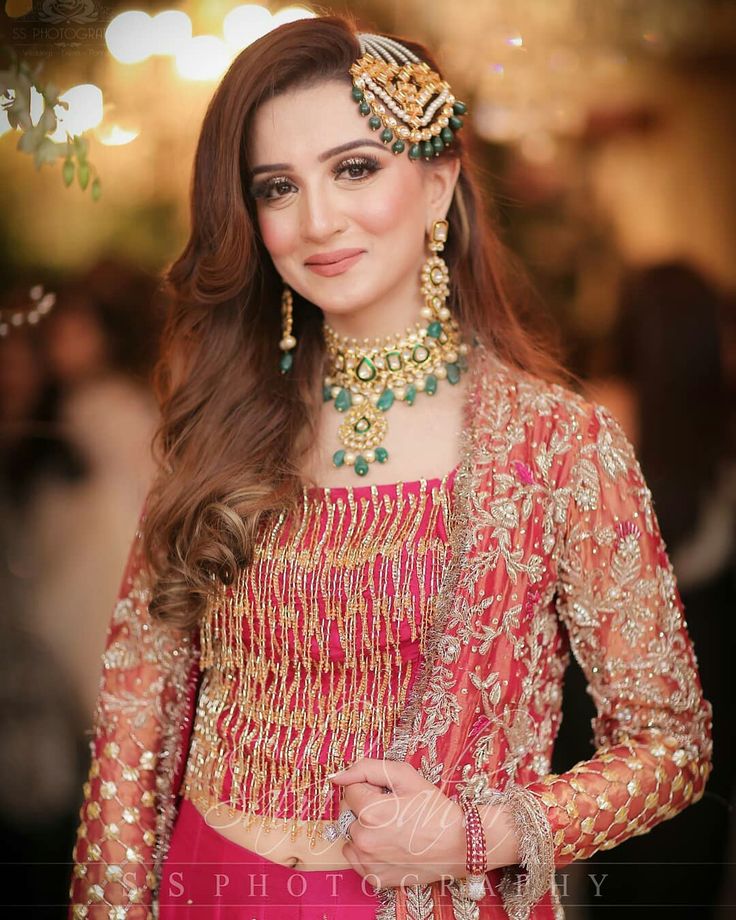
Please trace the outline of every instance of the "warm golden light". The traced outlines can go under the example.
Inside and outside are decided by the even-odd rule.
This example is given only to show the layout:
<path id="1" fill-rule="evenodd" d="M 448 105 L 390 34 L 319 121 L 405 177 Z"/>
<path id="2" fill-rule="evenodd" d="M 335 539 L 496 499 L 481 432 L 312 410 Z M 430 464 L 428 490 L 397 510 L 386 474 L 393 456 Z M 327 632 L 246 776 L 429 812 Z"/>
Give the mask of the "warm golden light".
<path id="1" fill-rule="evenodd" d="M 309 9 L 298 6 L 289 6 L 280 10 L 273 15 L 274 27 L 287 23 L 303 19 L 315 18 L 316 13 Z"/>
<path id="2" fill-rule="evenodd" d="M 152 32 L 151 53 L 162 55 L 176 55 L 181 49 L 192 37 L 192 23 L 188 15 L 182 11 L 167 10 L 153 16 L 150 27 Z"/>
<path id="3" fill-rule="evenodd" d="M 129 143 L 136 139 L 140 132 L 137 130 L 127 130 L 122 128 L 116 124 L 103 127 L 94 132 L 97 138 L 104 146 L 121 146 Z"/>
<path id="4" fill-rule="evenodd" d="M 223 23 L 223 34 L 228 47 L 237 52 L 241 50 L 271 30 L 274 26 L 273 18 L 268 10 L 258 4 L 246 4 L 234 8 L 225 17 Z"/>
<path id="5" fill-rule="evenodd" d="M 151 18 L 147 13 L 140 11 L 126 11 L 113 18 L 105 31 L 105 39 L 109 51 L 119 62 L 130 64 L 142 61 L 149 57 L 153 50 L 154 31 Z"/>
<path id="6" fill-rule="evenodd" d="M 231 51 L 223 40 L 211 35 L 194 36 L 184 44 L 176 56 L 176 68 L 181 77 L 191 80 L 216 80 L 222 75 L 229 65 L 231 60 Z"/>
<path id="7" fill-rule="evenodd" d="M 100 124 L 103 117 L 103 95 L 101 89 L 93 84 L 79 84 L 60 94 L 59 99 L 69 103 L 68 108 L 56 106 L 54 110 L 57 116 L 57 128 L 50 136 L 51 140 L 62 143 L 67 140 L 67 135 L 78 135 Z"/>

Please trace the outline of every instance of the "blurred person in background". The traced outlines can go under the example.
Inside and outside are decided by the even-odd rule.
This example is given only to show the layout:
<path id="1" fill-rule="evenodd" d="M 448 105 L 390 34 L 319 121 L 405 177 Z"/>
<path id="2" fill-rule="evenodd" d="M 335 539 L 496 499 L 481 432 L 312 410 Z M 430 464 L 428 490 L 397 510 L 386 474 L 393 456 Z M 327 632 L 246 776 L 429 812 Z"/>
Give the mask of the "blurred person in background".
<path id="1" fill-rule="evenodd" d="M 610 341 L 609 376 L 590 383 L 589 391 L 621 419 L 637 449 L 686 608 L 705 692 L 714 709 L 713 772 L 701 808 L 690 810 L 671 826 L 654 828 L 648 837 L 631 839 L 607 855 L 607 897 L 637 913 L 637 905 L 669 905 L 668 918 L 691 917 L 696 904 L 699 919 L 714 916 L 726 878 L 730 802 L 734 794 L 736 723 L 732 714 L 736 686 L 733 663 L 736 651 L 736 469 L 734 387 L 725 370 L 733 366 L 732 341 L 724 333 L 735 305 L 713 284 L 690 264 L 674 261 L 630 271 L 622 286 L 616 324 Z M 680 865 L 691 841 L 698 841 L 692 865 Z"/>

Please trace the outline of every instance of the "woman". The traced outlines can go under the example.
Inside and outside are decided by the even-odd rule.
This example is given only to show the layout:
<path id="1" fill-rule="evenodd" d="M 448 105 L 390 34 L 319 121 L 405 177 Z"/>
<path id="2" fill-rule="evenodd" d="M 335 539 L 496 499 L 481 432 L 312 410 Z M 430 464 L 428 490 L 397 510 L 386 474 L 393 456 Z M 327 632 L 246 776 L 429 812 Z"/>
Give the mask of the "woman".
<path id="1" fill-rule="evenodd" d="M 702 796 L 710 765 L 710 706 L 704 699 L 675 583 L 637 460 L 615 419 L 558 382 L 556 365 L 522 330 L 509 303 L 499 243 L 487 228 L 460 136 L 464 110 L 419 44 L 355 34 L 346 21 L 326 17 L 282 26 L 242 52 L 223 79 L 206 114 L 195 161 L 192 236 L 168 275 L 177 295 L 158 376 L 162 416 L 159 438 L 161 472 L 146 503 L 110 628 L 71 892 L 78 916 L 229 917 L 423 917 L 562 916 L 553 868 L 604 849 L 673 815 Z M 557 776 L 548 772 L 570 645 L 585 670 L 597 708 L 594 757 Z"/>

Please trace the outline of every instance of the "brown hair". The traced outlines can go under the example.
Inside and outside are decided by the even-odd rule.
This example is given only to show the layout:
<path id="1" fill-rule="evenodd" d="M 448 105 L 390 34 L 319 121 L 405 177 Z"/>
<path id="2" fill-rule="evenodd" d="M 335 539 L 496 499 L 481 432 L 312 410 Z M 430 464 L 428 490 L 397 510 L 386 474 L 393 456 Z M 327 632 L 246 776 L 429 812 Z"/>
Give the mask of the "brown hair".
<path id="1" fill-rule="evenodd" d="M 275 510 L 295 506 L 304 484 L 298 464 L 306 447 L 314 441 L 321 398 L 321 374 L 324 352 L 320 309 L 294 293 L 294 330 L 298 343 L 291 372 L 279 373 L 280 281 L 259 235 L 254 205 L 248 193 L 247 140 L 258 105 L 289 89 L 336 78 L 350 84 L 349 67 L 361 53 L 351 22 L 331 15 L 282 25 L 239 53 L 222 80 L 207 109 L 196 150 L 191 197 L 191 235 L 183 251 L 164 276 L 173 294 L 154 380 L 162 416 L 154 441 L 160 471 L 147 500 L 144 527 L 144 554 L 154 576 L 150 614 L 180 627 L 194 627 L 202 614 L 215 577 L 229 584 L 238 567 L 250 563 L 258 528 Z M 473 334 L 504 360 L 547 379 L 560 380 L 565 374 L 546 341 L 525 331 L 511 303 L 518 304 L 518 280 L 524 279 L 491 227 L 460 136 L 444 155 L 460 156 L 462 167 L 448 216 L 452 230 L 444 255 L 450 269 L 452 294 L 448 304 L 468 339 Z M 438 70 L 424 46 L 400 38 L 412 50 Z"/>

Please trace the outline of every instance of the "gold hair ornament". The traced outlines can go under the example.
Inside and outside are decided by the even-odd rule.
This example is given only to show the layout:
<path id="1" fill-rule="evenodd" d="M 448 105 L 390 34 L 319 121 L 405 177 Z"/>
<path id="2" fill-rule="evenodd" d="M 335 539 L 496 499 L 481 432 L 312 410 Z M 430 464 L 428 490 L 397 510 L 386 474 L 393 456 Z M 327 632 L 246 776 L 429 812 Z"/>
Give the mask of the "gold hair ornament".
<path id="1" fill-rule="evenodd" d="M 453 142 L 454 134 L 464 125 L 460 116 L 467 112 L 466 105 L 454 97 L 448 83 L 404 45 L 386 36 L 363 33 L 357 35 L 362 56 L 349 68 L 353 79 L 352 98 L 358 105 L 361 116 L 369 116 L 368 125 L 373 131 L 381 128 L 380 139 L 386 145 L 390 144 L 394 154 L 401 154 L 409 144 L 408 155 L 411 160 L 428 159 L 438 155 Z"/>

